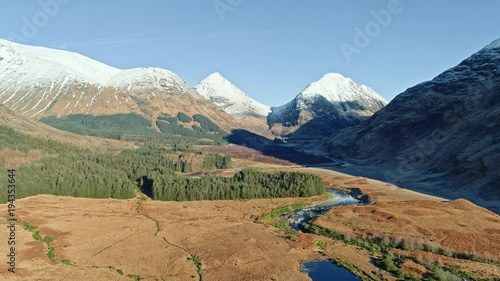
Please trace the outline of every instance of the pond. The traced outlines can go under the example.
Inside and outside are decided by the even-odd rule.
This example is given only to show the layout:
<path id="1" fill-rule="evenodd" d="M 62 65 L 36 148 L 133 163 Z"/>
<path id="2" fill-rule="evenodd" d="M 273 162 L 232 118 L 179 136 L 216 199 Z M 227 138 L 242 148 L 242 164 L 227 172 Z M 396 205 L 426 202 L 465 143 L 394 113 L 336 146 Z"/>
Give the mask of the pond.
<path id="1" fill-rule="evenodd" d="M 346 269 L 338 266 L 329 261 L 315 261 L 313 262 L 309 262 L 302 265 L 303 271 L 307 273 L 310 278 L 314 281 L 357 281 L 362 280 Z"/>

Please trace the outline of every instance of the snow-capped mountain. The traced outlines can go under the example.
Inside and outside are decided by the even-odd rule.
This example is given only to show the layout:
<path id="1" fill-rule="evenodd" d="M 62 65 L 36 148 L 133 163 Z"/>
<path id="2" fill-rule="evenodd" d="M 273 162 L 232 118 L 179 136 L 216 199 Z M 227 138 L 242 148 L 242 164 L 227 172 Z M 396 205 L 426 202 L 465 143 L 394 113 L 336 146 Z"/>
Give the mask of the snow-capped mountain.
<path id="1" fill-rule="evenodd" d="M 314 136 L 322 136 L 330 134 L 336 130 L 355 125 L 369 117 L 385 106 L 388 103 L 372 89 L 364 85 L 359 85 L 352 80 L 337 73 L 328 73 L 317 81 L 310 84 L 292 101 L 282 106 L 273 108 L 271 113 L 268 118 L 269 124 L 277 134 L 288 135 L 295 133 L 300 129 L 301 135 L 307 134 Z"/>
<path id="2" fill-rule="evenodd" d="M 11 109 L 19 112 L 26 116 L 38 119 L 49 116 L 63 117 L 74 114 L 106 115 L 136 113 L 153 120 L 158 116 L 166 114 L 175 115 L 179 112 L 193 115 L 199 113 L 208 117 L 222 128 L 228 130 L 243 127 L 240 123 L 222 110 L 208 101 L 173 72 L 164 69 L 147 67 L 124 70 L 112 67 L 74 52 L 24 45 L 0 39 L 0 103 Z"/>
<path id="3" fill-rule="evenodd" d="M 321 96 L 331 103 L 337 103 L 345 106 L 339 112 L 340 114 L 349 115 L 357 114 L 360 116 L 370 116 L 388 103 L 387 101 L 370 88 L 364 85 L 357 84 L 351 79 L 343 76 L 337 73 L 328 73 L 317 81 L 312 83 L 304 90 L 299 94 L 298 99 L 301 100 L 301 106 L 305 106 L 308 101 L 313 100 Z M 361 108 L 354 106 L 349 108 L 349 103 L 356 102 L 363 105 L 366 108 Z"/>
<path id="4" fill-rule="evenodd" d="M 13 86 L 12 81 L 17 85 L 25 85 L 29 86 L 38 85 L 42 83 L 51 83 L 55 81 L 72 81 L 91 84 L 104 84 L 121 71 L 119 69 L 109 66 L 76 53 L 42 47 L 24 45 L 0 39 L 0 78 L 3 86 L 8 84 Z"/>
<path id="5" fill-rule="evenodd" d="M 270 107 L 260 103 L 250 97 L 220 74 L 217 72 L 211 74 L 199 83 L 195 88 L 200 94 L 221 108 L 229 114 L 237 118 L 244 118 L 250 116 L 252 116 L 265 119 L 270 111 Z"/>
<path id="6" fill-rule="evenodd" d="M 181 90 L 188 90 L 190 86 L 174 73 L 168 70 L 157 68 L 147 67 L 124 70 L 112 67 L 84 56 L 77 53 L 41 47 L 23 45 L 0 39 L 0 78 L 3 84 L 11 86 L 40 86 L 44 83 L 55 83 L 62 81 L 84 84 L 91 84 L 103 87 L 112 87 L 126 89 L 130 91 L 137 90 L 163 90 L 173 88 Z"/>
<path id="7" fill-rule="evenodd" d="M 324 146 L 330 154 L 338 158 L 345 158 L 352 162 L 366 163 L 367 161 L 377 166 L 376 171 L 385 170 L 385 173 L 377 173 L 382 180 L 410 186 L 414 184 L 420 188 L 429 188 L 429 192 L 439 192 L 448 198 L 465 197 L 484 206 L 494 207 L 499 212 L 500 184 L 500 38 L 463 61 L 429 81 L 418 84 L 402 93 L 366 122 L 339 132 L 324 140 Z M 491 201 L 482 203 L 479 198 Z"/>

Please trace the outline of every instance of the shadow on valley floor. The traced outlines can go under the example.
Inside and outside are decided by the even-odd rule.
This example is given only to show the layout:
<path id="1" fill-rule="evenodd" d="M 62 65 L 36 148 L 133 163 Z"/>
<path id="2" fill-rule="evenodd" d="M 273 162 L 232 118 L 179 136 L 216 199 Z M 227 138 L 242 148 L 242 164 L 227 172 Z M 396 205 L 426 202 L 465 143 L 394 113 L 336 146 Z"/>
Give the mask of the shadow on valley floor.
<path id="1" fill-rule="evenodd" d="M 242 146 L 256 150 L 260 152 L 264 155 L 274 157 L 278 159 L 283 160 L 299 165 L 333 164 L 334 162 L 326 157 L 313 155 L 298 151 L 295 148 L 284 146 L 282 142 L 277 140 L 275 141 L 270 140 L 261 136 L 245 130 L 233 130 L 225 139 L 230 143 Z"/>
<path id="2" fill-rule="evenodd" d="M 452 184 L 449 178 L 437 173 L 428 173 L 420 171 L 413 171 L 405 176 L 395 180 L 387 175 L 397 173 L 396 167 L 388 163 L 379 165 L 371 165 L 367 163 L 366 165 L 339 165 L 339 162 L 322 156 L 311 155 L 301 151 L 296 150 L 293 146 L 284 144 L 279 141 L 273 141 L 245 130 L 233 130 L 231 134 L 226 137 L 227 142 L 256 150 L 264 155 L 287 161 L 299 165 L 313 167 L 320 167 L 326 169 L 348 174 L 355 176 L 366 177 L 385 182 L 421 193 L 453 200 L 453 199 L 464 198 L 473 202 L 478 205 L 490 210 L 498 214 L 500 211 L 500 202 L 497 200 L 493 200 L 480 196 L 471 190 L 465 189 L 450 188 Z"/>

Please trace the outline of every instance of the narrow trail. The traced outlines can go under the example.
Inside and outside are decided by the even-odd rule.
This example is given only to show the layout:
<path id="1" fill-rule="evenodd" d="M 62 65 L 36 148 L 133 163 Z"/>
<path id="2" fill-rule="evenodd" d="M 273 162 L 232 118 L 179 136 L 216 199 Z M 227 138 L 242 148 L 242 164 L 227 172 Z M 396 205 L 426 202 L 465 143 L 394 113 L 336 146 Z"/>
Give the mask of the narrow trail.
<path id="1" fill-rule="evenodd" d="M 135 208 L 137 213 L 141 215 L 154 222 L 156 226 L 156 231 L 154 234 L 155 237 L 159 237 L 163 239 L 163 240 L 166 244 L 179 249 L 188 254 L 189 255 L 191 260 L 195 266 L 199 279 L 199 281 L 203 281 L 203 277 L 201 267 L 201 263 L 200 265 L 196 264 L 197 255 L 193 253 L 188 249 L 181 246 L 170 241 L 164 236 L 160 236 L 157 234 L 161 231 L 160 226 L 158 221 L 149 215 L 143 212 L 142 213 L 140 208 L 142 201 L 139 200 Z"/>

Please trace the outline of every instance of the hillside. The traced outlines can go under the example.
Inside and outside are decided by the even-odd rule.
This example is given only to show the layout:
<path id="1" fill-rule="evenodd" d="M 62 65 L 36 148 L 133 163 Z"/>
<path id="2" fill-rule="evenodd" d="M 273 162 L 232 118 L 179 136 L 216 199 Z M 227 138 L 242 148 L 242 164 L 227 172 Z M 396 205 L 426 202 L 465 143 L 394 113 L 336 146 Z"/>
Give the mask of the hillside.
<path id="1" fill-rule="evenodd" d="M 392 102 L 365 122 L 357 126 L 340 131 L 326 140 L 323 146 L 332 156 L 347 159 L 355 163 L 378 166 L 377 171 L 386 170 L 379 174 L 385 180 L 406 185 L 417 182 L 423 187 L 453 197 L 465 197 L 474 201 L 485 200 L 491 203 L 497 202 L 500 195 L 500 129 L 500 40 L 497 40 L 454 67 L 446 71 L 430 81 L 422 83 L 397 96 Z"/>
<path id="2" fill-rule="evenodd" d="M 72 145 L 82 148 L 86 148 L 94 150 L 117 151 L 126 148 L 132 148 L 136 147 L 133 143 L 93 137 L 77 135 L 69 132 L 59 130 L 38 121 L 23 116 L 16 112 L 9 109 L 2 105 L 0 105 L 0 126 L 14 130 L 23 134 L 33 136 L 40 139 L 49 140 L 53 140 Z"/>

